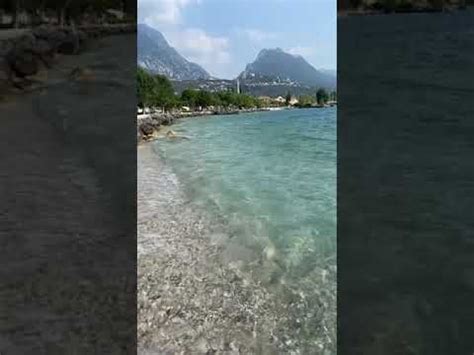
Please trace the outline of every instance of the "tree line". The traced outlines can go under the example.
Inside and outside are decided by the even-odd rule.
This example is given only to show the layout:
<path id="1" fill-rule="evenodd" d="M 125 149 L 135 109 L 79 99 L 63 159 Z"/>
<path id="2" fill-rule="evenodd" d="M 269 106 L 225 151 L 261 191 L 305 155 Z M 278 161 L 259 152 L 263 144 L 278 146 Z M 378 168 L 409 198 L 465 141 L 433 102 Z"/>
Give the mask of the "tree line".
<path id="1" fill-rule="evenodd" d="M 194 109 L 201 108 L 208 108 L 212 106 L 228 108 L 257 108 L 262 106 L 263 102 L 257 98 L 246 94 L 240 94 L 230 90 L 229 91 L 211 92 L 204 90 L 186 89 L 179 95 L 174 93 L 174 89 L 171 83 L 165 76 L 159 75 L 152 75 L 141 68 L 137 68 L 137 95 L 139 107 L 162 107 L 165 111 L 184 106 Z"/>
<path id="2" fill-rule="evenodd" d="M 17 28 L 21 26 L 20 19 L 20 14 L 26 13 L 31 21 L 28 25 L 35 25 L 40 24 L 45 17 L 54 18 L 57 25 L 66 25 L 76 23 L 81 23 L 87 15 L 92 15 L 98 18 L 104 14 L 107 9 L 114 9 L 122 11 L 126 16 L 127 20 L 131 21 L 136 18 L 136 0 L 123 0 L 119 1 L 115 0 L 3 0 L 4 5 L 2 7 L 3 11 L 12 15 L 12 20 L 11 27 Z"/>
<path id="3" fill-rule="evenodd" d="M 172 85 L 168 78 L 162 75 L 153 75 L 141 68 L 137 68 L 137 92 L 138 106 L 142 108 L 147 107 L 159 107 L 166 111 L 186 106 L 194 110 L 201 108 L 218 107 L 228 109 L 241 109 L 260 108 L 268 105 L 270 103 L 264 99 L 259 98 L 243 93 L 238 93 L 232 90 L 228 90 L 216 92 L 212 92 L 204 90 L 186 89 L 180 94 L 176 94 Z M 302 107 L 310 107 L 317 103 L 321 106 L 331 100 L 336 101 L 336 91 L 328 92 L 324 89 L 319 89 L 314 96 L 308 95 L 299 97 L 297 106 Z M 287 93 L 286 101 L 280 105 L 288 105 L 291 98 L 291 93 Z"/>
<path id="4" fill-rule="evenodd" d="M 328 91 L 323 88 L 319 88 L 314 96 L 310 95 L 304 95 L 297 97 L 298 101 L 294 106 L 301 107 L 310 107 L 316 105 L 324 105 L 331 101 L 337 101 L 337 95 L 336 91 Z M 292 93 L 288 92 L 286 98 L 286 104 L 290 103 L 291 98 L 291 94 Z"/>

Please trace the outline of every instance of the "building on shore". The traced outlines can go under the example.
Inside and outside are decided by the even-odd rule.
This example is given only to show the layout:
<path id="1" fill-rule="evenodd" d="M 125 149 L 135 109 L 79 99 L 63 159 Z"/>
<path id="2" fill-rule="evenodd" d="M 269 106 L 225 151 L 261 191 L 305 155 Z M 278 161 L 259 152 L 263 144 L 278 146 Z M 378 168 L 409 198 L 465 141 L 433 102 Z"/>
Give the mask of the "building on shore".
<path id="1" fill-rule="evenodd" d="M 289 100 L 289 104 L 293 106 L 299 103 L 299 100 L 295 97 L 291 97 L 290 102 Z"/>
<path id="2" fill-rule="evenodd" d="M 278 97 L 273 100 L 273 101 L 277 103 L 282 104 L 286 102 L 286 99 L 284 97 L 280 96 L 278 96 Z"/>
<path id="3" fill-rule="evenodd" d="M 261 102 L 266 105 L 268 105 L 272 103 L 272 98 L 268 96 L 260 96 L 259 95 L 258 100 Z"/>

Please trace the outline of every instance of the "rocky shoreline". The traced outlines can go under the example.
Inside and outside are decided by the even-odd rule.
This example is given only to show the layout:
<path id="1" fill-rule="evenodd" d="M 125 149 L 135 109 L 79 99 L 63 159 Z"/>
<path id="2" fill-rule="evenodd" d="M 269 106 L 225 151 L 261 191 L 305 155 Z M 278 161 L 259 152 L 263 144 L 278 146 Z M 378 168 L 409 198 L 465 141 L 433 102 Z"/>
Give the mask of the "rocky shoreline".
<path id="1" fill-rule="evenodd" d="M 43 25 L 35 28 L 24 30 L 7 30 L 0 34 L 0 97 L 18 90 L 22 91 L 34 88 L 37 81 L 35 77 L 42 71 L 52 68 L 58 55 L 74 55 L 79 54 L 87 48 L 90 40 L 113 35 L 136 33 L 136 24 L 119 24 L 117 25 L 85 25 L 74 28 Z"/>
<path id="2" fill-rule="evenodd" d="M 145 142 L 153 140 L 157 138 L 164 127 L 170 126 L 180 119 L 185 118 L 202 117 L 216 115 L 234 115 L 243 113 L 260 112 L 270 111 L 269 107 L 259 109 L 223 109 L 210 111 L 210 110 L 186 112 L 182 111 L 170 113 L 158 113 L 139 115 L 137 117 L 137 141 L 139 144 Z M 286 110 L 290 108 L 282 108 Z"/>

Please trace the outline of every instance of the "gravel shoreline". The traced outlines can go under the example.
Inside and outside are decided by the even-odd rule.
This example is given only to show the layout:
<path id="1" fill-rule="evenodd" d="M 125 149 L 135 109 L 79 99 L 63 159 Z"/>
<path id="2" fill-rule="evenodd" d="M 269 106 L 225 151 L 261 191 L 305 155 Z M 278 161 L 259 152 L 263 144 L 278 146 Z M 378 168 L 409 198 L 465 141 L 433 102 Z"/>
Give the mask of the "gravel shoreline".
<path id="1" fill-rule="evenodd" d="M 238 262 L 224 262 L 222 257 L 228 238 L 209 224 L 209 220 L 189 205 L 179 186 L 179 182 L 153 148 L 153 142 L 139 145 L 137 158 L 138 176 L 138 287 L 137 295 L 138 318 L 138 348 L 140 354 L 303 354 L 335 354 L 335 269 L 328 270 L 316 267 L 299 281 L 301 285 L 264 285 L 261 279 L 252 274 L 251 269 Z M 257 258 L 253 269 L 261 274 L 272 272 L 276 265 L 273 260 L 262 255 Z"/>

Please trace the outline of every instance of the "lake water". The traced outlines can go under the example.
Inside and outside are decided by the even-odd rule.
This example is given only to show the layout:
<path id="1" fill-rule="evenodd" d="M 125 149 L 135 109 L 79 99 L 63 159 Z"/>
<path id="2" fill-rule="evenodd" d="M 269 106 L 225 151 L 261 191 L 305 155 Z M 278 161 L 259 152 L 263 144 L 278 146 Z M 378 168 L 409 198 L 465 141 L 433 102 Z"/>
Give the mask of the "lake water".
<path id="1" fill-rule="evenodd" d="M 276 261 L 283 275 L 301 276 L 316 264 L 321 265 L 329 260 L 335 261 L 336 243 L 336 108 L 320 109 L 288 110 L 224 116 L 215 116 L 182 120 L 171 128 L 179 135 L 190 139 L 160 140 L 154 143 L 154 151 L 174 173 L 190 205 L 207 213 L 210 219 L 221 226 L 221 230 L 229 237 L 227 258 L 249 261 L 261 255 Z"/>

